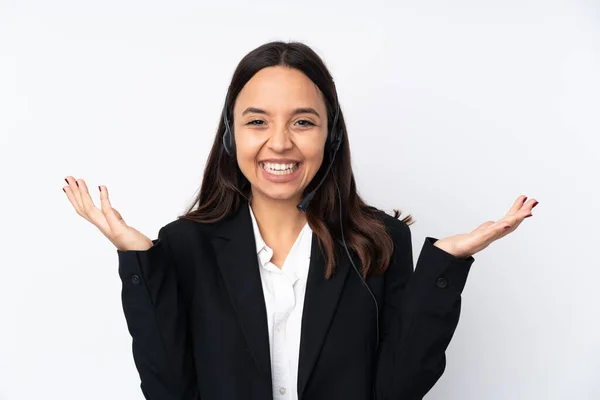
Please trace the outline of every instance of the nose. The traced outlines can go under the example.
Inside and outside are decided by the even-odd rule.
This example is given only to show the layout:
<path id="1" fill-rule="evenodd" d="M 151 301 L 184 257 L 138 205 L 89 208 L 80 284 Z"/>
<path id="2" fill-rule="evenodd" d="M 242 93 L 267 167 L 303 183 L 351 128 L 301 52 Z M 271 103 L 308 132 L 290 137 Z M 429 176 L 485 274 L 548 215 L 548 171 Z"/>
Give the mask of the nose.
<path id="1" fill-rule="evenodd" d="M 283 152 L 292 148 L 293 148 L 293 143 L 291 139 L 289 129 L 285 125 L 281 127 L 277 127 L 273 129 L 267 144 L 274 152 Z"/>

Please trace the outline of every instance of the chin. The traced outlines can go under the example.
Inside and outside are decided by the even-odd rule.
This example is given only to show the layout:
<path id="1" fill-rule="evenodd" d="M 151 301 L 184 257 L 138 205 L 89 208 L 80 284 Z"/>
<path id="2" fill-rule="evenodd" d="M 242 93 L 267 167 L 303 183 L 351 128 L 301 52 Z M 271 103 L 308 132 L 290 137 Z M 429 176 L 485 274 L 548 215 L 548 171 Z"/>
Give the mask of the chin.
<path id="1" fill-rule="evenodd" d="M 272 200 L 284 201 L 288 201 L 297 200 L 298 204 L 301 200 L 302 193 L 295 190 L 272 190 L 274 189 L 269 190 L 259 189 L 261 195 Z"/>

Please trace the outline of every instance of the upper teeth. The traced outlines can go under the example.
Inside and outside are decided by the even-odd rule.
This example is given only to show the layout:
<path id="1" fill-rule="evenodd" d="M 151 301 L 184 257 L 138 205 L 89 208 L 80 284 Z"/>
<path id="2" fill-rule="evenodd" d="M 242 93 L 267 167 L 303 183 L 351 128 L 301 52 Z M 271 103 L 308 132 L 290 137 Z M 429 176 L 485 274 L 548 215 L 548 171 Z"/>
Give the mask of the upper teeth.
<path id="1" fill-rule="evenodd" d="M 265 168 L 271 169 L 274 170 L 281 170 L 290 169 L 294 167 L 297 163 L 282 164 L 278 164 L 265 162 L 263 164 Z"/>

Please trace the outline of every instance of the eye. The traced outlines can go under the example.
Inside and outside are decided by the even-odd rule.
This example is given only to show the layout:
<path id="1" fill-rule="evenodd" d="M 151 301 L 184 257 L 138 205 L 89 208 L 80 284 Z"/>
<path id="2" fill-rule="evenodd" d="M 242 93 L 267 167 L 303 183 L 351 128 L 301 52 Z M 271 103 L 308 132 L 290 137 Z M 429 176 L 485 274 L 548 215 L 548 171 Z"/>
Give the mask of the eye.
<path id="1" fill-rule="evenodd" d="M 315 124 L 310 121 L 306 120 L 300 120 L 296 122 L 304 122 L 307 124 L 302 124 L 300 125 L 304 127 L 315 126 Z"/>
<path id="2" fill-rule="evenodd" d="M 249 122 L 245 125 L 254 125 L 258 126 L 263 124 L 255 124 L 255 122 L 261 122 L 261 123 L 265 121 L 259 120 L 253 120 Z"/>

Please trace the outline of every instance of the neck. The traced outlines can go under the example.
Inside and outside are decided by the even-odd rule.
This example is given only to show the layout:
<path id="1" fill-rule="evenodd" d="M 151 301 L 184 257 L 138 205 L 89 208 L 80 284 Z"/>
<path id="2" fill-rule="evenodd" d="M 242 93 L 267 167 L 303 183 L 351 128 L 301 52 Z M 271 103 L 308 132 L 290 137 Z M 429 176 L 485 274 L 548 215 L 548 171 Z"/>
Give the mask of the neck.
<path id="1" fill-rule="evenodd" d="M 293 238 L 295 239 L 307 221 L 305 213 L 297 209 L 297 205 L 302 199 L 278 200 L 270 198 L 263 195 L 253 193 L 250 202 L 251 207 L 262 235 L 266 242 L 270 241 L 285 241 Z"/>

